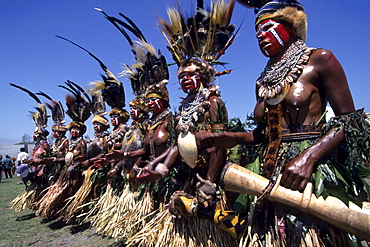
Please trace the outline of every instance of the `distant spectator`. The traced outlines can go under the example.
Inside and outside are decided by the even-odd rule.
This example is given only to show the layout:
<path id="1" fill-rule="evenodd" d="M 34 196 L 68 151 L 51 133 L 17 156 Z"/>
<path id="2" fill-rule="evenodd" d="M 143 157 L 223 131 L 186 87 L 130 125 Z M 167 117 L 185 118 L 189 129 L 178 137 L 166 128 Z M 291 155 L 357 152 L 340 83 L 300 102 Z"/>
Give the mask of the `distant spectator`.
<path id="1" fill-rule="evenodd" d="M 12 178 L 11 169 L 13 162 L 8 154 L 7 156 L 6 154 L 6 158 L 3 161 L 4 166 L 5 178 L 8 179 L 9 177 Z"/>
<path id="2" fill-rule="evenodd" d="M 19 180 L 18 184 L 21 184 L 22 182 L 22 177 L 27 177 L 28 173 L 29 173 L 28 169 L 28 165 L 25 163 L 23 162 L 25 161 L 29 159 L 30 159 L 30 155 L 26 152 L 25 153 L 25 148 L 20 148 L 20 153 L 18 153 L 17 158 L 17 165 L 16 170 L 17 176 Z"/>
<path id="3" fill-rule="evenodd" d="M 0 183 L 2 179 L 3 165 L 2 157 L 0 154 Z"/>
<path id="4" fill-rule="evenodd" d="M 11 158 L 13 163 L 11 168 L 11 172 L 13 176 L 15 175 L 16 171 L 16 165 L 15 167 L 16 162 L 16 158 L 14 157 Z"/>

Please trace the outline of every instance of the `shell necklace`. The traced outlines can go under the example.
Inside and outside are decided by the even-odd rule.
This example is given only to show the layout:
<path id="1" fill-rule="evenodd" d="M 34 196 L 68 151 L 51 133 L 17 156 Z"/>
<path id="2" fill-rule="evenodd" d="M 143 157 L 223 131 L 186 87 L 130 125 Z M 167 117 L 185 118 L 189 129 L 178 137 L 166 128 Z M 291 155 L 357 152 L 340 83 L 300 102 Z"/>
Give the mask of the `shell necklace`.
<path id="1" fill-rule="evenodd" d="M 270 59 L 260 77 L 256 80 L 257 87 L 258 97 L 263 98 L 268 104 L 272 105 L 276 105 L 282 101 L 286 96 L 289 91 L 291 85 L 297 81 L 303 70 L 303 65 L 307 64 L 311 54 L 316 49 L 307 47 L 304 41 L 299 39 L 290 45 L 283 55 L 280 61 L 272 63 Z"/>
<path id="2" fill-rule="evenodd" d="M 206 88 L 203 89 L 203 90 L 194 95 L 190 95 L 185 98 L 181 104 L 180 117 L 177 127 L 181 132 L 186 133 L 190 130 L 193 130 L 198 119 L 198 113 L 204 113 L 203 102 L 205 102 L 208 98 L 210 94 L 210 91 Z"/>

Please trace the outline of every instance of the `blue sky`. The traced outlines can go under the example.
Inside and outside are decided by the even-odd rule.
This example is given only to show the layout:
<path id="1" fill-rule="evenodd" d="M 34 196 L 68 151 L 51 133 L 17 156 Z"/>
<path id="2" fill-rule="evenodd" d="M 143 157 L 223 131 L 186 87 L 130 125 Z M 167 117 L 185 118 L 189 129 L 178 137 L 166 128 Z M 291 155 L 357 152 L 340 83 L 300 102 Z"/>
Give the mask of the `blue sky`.
<path id="1" fill-rule="evenodd" d="M 35 126 L 28 112 L 35 106 L 35 101 L 21 91 L 9 86 L 10 82 L 23 86 L 34 92 L 42 91 L 48 94 L 54 99 L 64 102 L 65 90 L 58 87 L 68 79 L 82 86 L 88 86 L 89 83 L 100 79 L 99 73 L 103 72 L 97 62 L 86 53 L 67 42 L 55 37 L 55 35 L 66 37 L 88 49 L 104 62 L 116 76 L 122 69 L 122 64 L 132 64 L 134 60 L 128 44 L 121 34 L 94 8 L 99 7 L 110 15 L 118 17 L 120 12 L 130 17 L 141 29 L 149 42 L 164 53 L 168 62 L 172 62 L 170 53 L 166 49 L 166 42 L 157 28 L 155 14 L 167 19 L 165 9 L 174 1 L 132 0 L 40 0 L 36 1 L 22 0 L 5 0 L 0 2 L 0 65 L 1 69 L 0 78 L 1 95 L 0 106 L 0 144 L 17 141 L 25 134 L 32 135 Z M 364 108 L 368 113 L 370 108 L 369 97 L 370 66 L 369 62 L 370 52 L 370 33 L 368 29 L 370 25 L 370 2 L 366 0 L 358 0 L 352 5 L 349 1 L 339 0 L 312 1 L 302 0 L 308 19 L 308 33 L 307 44 L 313 47 L 331 49 L 344 67 L 355 103 L 356 108 Z M 239 117 L 245 119 L 246 114 L 252 112 L 255 104 L 254 85 L 267 60 L 259 51 L 255 37 L 254 26 L 254 12 L 237 3 L 232 20 L 237 26 L 242 25 L 242 31 L 234 43 L 220 60 L 228 62 L 227 69 L 235 69 L 231 74 L 219 78 L 218 83 L 220 87 L 222 98 L 226 103 L 230 117 Z M 175 66 L 172 66 L 169 87 L 172 110 L 177 108 L 180 96 L 184 96 L 176 81 Z M 125 85 L 127 104 L 133 97 L 128 79 L 121 77 L 120 81 Z M 190 13 L 195 0 L 180 0 L 185 13 Z M 88 135 L 93 136 L 92 124 L 87 120 Z M 51 118 L 48 123 L 49 129 L 53 123 Z M 70 121 L 67 115 L 66 120 Z"/>

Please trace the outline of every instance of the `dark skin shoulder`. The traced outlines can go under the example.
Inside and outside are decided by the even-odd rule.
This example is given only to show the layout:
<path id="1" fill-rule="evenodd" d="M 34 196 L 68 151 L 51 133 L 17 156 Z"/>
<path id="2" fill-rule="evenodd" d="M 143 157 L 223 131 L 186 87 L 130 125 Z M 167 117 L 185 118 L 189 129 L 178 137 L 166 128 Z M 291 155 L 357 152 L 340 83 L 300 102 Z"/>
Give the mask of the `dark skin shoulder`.
<path id="1" fill-rule="evenodd" d="M 308 64 L 304 66 L 304 69 L 299 79 L 292 87 L 283 103 L 284 115 L 284 124 L 289 124 L 292 119 L 299 124 L 311 124 L 316 122 L 324 112 L 327 102 L 329 102 L 336 115 L 348 114 L 355 111 L 354 105 L 345 74 L 341 65 L 331 51 L 324 49 L 317 49 L 311 56 Z M 343 142 L 344 138 L 344 133 L 342 129 L 335 133 L 332 129 L 327 135 L 322 137 L 319 141 L 307 149 L 300 155 L 285 164 L 280 185 L 296 190 L 303 190 L 306 186 L 311 176 L 317 162 L 322 158 L 329 154 Z M 258 128 L 250 132 L 238 133 L 229 133 L 227 132 L 214 134 L 210 133 L 197 135 L 198 144 L 202 147 L 210 147 L 215 145 L 221 148 L 229 148 L 237 144 L 249 145 L 257 143 L 261 140 L 259 136 L 260 129 Z M 257 122 L 262 121 L 265 113 L 265 102 L 258 100 L 254 111 Z"/>
<path id="2" fill-rule="evenodd" d="M 309 71 L 302 74 L 302 79 L 310 78 L 310 73 L 314 73 L 316 80 L 309 81 L 319 90 L 319 97 L 311 99 L 307 112 L 303 125 L 309 122 L 309 118 L 317 120 L 319 116 L 323 113 L 324 107 L 329 102 L 335 114 L 338 115 L 348 114 L 355 111 L 354 105 L 345 74 L 341 65 L 331 51 L 323 49 L 319 49 L 313 53 L 310 60 L 305 70 Z M 342 129 L 337 132 L 332 130 L 313 145 L 307 149 L 300 155 L 296 157 L 286 164 L 281 181 L 283 186 L 293 189 L 303 190 L 306 186 L 318 161 L 332 152 L 344 141 L 344 133 Z"/>

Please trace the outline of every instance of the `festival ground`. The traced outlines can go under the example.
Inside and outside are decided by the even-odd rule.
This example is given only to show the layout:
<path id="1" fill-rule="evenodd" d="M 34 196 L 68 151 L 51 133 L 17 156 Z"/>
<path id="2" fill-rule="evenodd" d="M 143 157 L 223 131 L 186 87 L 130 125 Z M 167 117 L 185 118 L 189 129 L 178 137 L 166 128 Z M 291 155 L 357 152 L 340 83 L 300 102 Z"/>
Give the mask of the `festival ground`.
<path id="1" fill-rule="evenodd" d="M 90 228 L 88 224 L 77 226 L 66 225 L 56 221 L 47 221 L 41 218 L 35 216 L 34 211 L 28 210 L 17 212 L 9 208 L 9 202 L 12 200 L 25 189 L 24 185 L 17 185 L 17 178 L 5 179 L 4 176 L 0 184 L 0 208 L 1 212 L 0 217 L 0 246 L 5 247 L 31 246 L 38 247 L 67 246 L 122 246 L 113 239 L 104 238 L 96 234 L 94 228 Z"/>
<path id="2" fill-rule="evenodd" d="M 104 238 L 96 233 L 94 228 L 90 228 L 89 224 L 74 226 L 62 224 L 56 221 L 47 221 L 41 218 L 36 217 L 33 211 L 29 210 L 25 210 L 20 212 L 16 212 L 9 208 L 9 202 L 11 201 L 24 190 L 24 185 L 16 185 L 17 178 L 13 177 L 12 179 L 3 179 L 0 185 L 0 208 L 1 212 L 0 217 L 1 222 L 0 227 L 1 236 L 0 237 L 0 247 L 7 247 L 29 246 L 40 247 L 65 246 L 87 246 L 91 247 L 98 246 L 122 246 L 122 243 L 117 243 L 114 239 Z M 366 179 L 368 183 L 370 183 L 370 179 Z M 363 246 L 367 246 L 364 242 Z"/>

